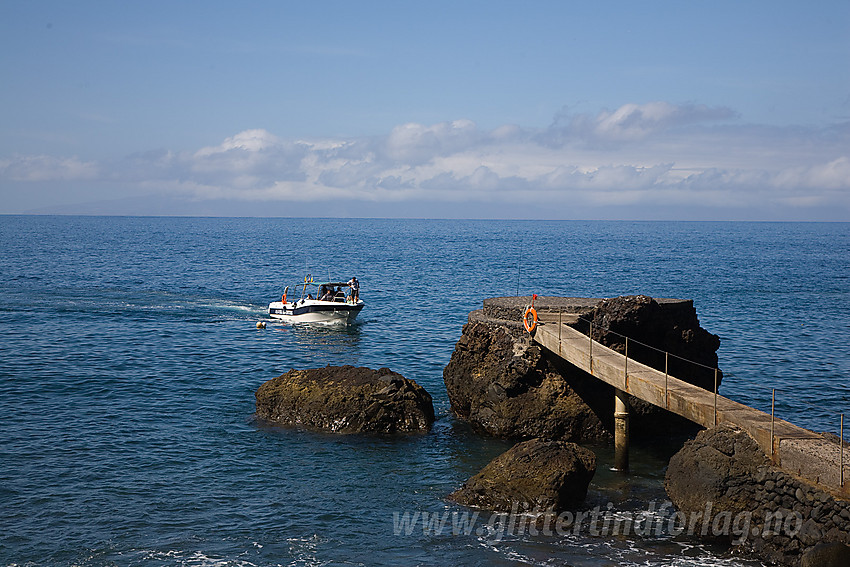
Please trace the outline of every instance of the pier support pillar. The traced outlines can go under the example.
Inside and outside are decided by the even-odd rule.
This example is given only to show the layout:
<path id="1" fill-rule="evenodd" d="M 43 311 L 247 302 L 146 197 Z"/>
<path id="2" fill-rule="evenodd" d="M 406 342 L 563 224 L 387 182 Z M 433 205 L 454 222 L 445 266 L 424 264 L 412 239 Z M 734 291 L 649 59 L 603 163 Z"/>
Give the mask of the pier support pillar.
<path id="1" fill-rule="evenodd" d="M 628 472 L 629 468 L 629 402 L 628 398 L 629 394 L 619 389 L 615 389 L 614 433 L 615 441 L 615 448 L 614 469 L 623 472 Z"/>

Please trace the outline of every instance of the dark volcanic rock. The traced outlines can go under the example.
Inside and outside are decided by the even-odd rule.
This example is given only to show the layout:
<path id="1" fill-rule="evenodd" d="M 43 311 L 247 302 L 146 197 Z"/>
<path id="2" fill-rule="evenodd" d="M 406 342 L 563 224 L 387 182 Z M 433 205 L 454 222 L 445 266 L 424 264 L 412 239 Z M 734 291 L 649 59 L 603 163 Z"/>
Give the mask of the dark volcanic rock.
<path id="1" fill-rule="evenodd" d="M 261 419 L 280 424 L 341 433 L 356 433 L 360 432 L 387 433 L 428 431 L 434 420 L 434 411 L 431 396 L 418 384 L 386 368 L 377 370 L 351 366 L 333 367 L 290 371 L 261 385 L 256 394 L 257 417 Z"/>
<path id="2" fill-rule="evenodd" d="M 665 488 L 670 499 L 679 510 L 687 513 L 704 511 L 707 502 L 712 502 L 715 511 L 726 510 L 733 514 L 750 509 L 753 493 L 745 488 L 758 473 L 760 467 L 767 467 L 769 461 L 757 444 L 745 432 L 724 426 L 700 432 L 695 439 L 686 443 L 682 449 L 671 458 L 665 478 Z M 696 526 L 702 528 L 701 515 Z"/>
<path id="3" fill-rule="evenodd" d="M 722 425 L 702 432 L 686 444 L 670 461 L 666 475 L 665 487 L 672 502 L 689 522 L 688 531 L 706 538 L 721 540 L 732 544 L 745 553 L 754 554 L 768 562 L 797 567 L 808 554 L 808 561 L 815 561 L 822 554 L 833 553 L 840 558 L 850 550 L 840 545 L 818 549 L 817 545 L 828 542 L 850 544 L 850 518 L 841 517 L 841 512 L 848 509 L 848 504 L 774 466 L 754 441 L 743 431 Z M 846 563 L 803 563 L 818 565 L 850 565 Z"/>
<path id="4" fill-rule="evenodd" d="M 587 489 L 596 469 L 596 458 L 592 452 L 572 443 L 561 441 L 546 441 L 539 439 L 532 439 L 518 444 L 494 459 L 460 488 L 450 495 L 449 499 L 464 505 L 500 511 L 563 510 L 580 505 L 586 497 Z"/>
<path id="5" fill-rule="evenodd" d="M 575 441 L 608 437 L 600 419 L 567 381 L 551 360 L 544 357 L 540 347 L 531 345 L 523 335 L 513 335 L 504 327 L 483 322 L 475 322 L 465 325 L 450 362 L 444 371 L 444 380 L 454 413 L 469 422 L 475 429 L 497 437 L 516 438 L 543 437 Z"/>
<path id="6" fill-rule="evenodd" d="M 484 301 L 484 310 L 472 312 L 443 375 L 453 412 L 480 431 L 503 438 L 524 438 L 539 437 L 577 441 L 609 438 L 613 429 L 613 388 L 531 343 L 520 322 L 527 298 L 492 298 Z M 620 333 L 646 344 L 707 365 L 716 365 L 719 339 L 701 328 L 691 300 L 655 300 L 642 295 L 604 300 L 545 297 L 538 298 L 537 307 L 540 313 L 554 318 L 559 311 L 582 317 L 573 326 L 585 333 L 590 331 L 589 321 L 593 321 L 593 337 L 621 353 L 626 348 Z M 669 432 L 695 432 L 696 427 L 685 420 L 631 397 L 632 436 L 669 436 Z M 714 382 L 714 371 L 692 364 L 686 366 L 674 357 L 668 357 L 670 375 L 705 386 Z M 665 356 L 630 340 L 628 356 L 664 371 Z"/>
<path id="7" fill-rule="evenodd" d="M 801 567 L 845 567 L 850 566 L 850 546 L 840 543 L 835 542 L 831 543 L 826 543 L 817 545 L 803 555 L 800 563 Z"/>
<path id="8" fill-rule="evenodd" d="M 662 371 L 667 363 L 669 374 L 708 390 L 714 390 L 714 369 L 719 365 L 716 352 L 720 345 L 719 337 L 707 331 L 701 327 L 692 301 L 656 300 L 643 294 L 602 300 L 584 318 L 593 321 L 593 339 L 620 353 L 625 351 L 625 337 L 630 337 L 629 357 Z M 588 325 L 577 324 L 577 328 L 587 333 Z M 665 360 L 664 351 L 674 355 Z M 718 372 L 718 387 L 722 379 L 722 373 Z"/>

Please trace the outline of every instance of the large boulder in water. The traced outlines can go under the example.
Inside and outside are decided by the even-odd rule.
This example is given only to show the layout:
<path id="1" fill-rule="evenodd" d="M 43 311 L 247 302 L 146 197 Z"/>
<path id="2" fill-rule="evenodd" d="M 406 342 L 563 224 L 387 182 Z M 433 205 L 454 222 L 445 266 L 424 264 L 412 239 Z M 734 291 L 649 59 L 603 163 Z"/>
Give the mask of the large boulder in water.
<path id="1" fill-rule="evenodd" d="M 570 442 L 538 439 L 532 439 L 517 444 L 506 452 L 494 459 L 477 474 L 472 477 L 459 489 L 450 495 L 449 499 L 464 505 L 500 511 L 540 511 L 549 510 L 560 511 L 580 505 L 586 497 L 588 486 L 596 470 L 596 456 L 590 451 Z"/>
<path id="2" fill-rule="evenodd" d="M 348 366 L 335 367 L 329 366 L 324 368 L 290 371 L 261 385 L 256 394 L 256 417 L 269 422 L 337 433 L 387 433 L 428 431 L 434 420 L 434 411 L 431 396 L 418 384 L 386 368 L 375 370 L 369 368 Z"/>

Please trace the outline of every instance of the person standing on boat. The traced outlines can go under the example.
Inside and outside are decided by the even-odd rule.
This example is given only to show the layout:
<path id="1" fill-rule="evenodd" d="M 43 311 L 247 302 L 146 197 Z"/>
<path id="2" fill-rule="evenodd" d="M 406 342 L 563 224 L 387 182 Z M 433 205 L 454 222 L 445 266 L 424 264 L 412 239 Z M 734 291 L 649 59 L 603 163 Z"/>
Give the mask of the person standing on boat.
<path id="1" fill-rule="evenodd" d="M 352 277 L 347 284 L 351 290 L 350 296 L 353 302 L 357 302 L 359 298 L 359 283 L 356 277 Z"/>

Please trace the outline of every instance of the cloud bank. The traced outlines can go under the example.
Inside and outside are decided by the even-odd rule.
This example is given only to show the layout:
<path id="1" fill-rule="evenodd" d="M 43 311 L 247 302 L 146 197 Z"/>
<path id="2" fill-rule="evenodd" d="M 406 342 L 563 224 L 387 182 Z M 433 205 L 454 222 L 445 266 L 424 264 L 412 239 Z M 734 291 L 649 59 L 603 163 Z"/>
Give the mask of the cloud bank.
<path id="1" fill-rule="evenodd" d="M 162 150 L 136 154 L 120 160 L 96 162 L 52 156 L 13 156 L 0 160 L 0 182 L 18 189 L 37 181 L 40 185 L 77 181 L 92 185 L 101 183 L 142 193 L 201 202 L 215 200 L 250 203 L 328 203 L 395 204 L 398 211 L 410 206 L 409 216 L 415 216 L 420 203 L 440 204 L 446 210 L 460 206 L 472 216 L 491 216 L 494 204 L 506 211 L 523 204 L 552 218 L 574 218 L 574 211 L 601 211 L 610 206 L 642 211 L 640 216 L 652 218 L 652 211 L 681 210 L 698 219 L 700 209 L 740 211 L 743 217 L 761 218 L 758 211 L 782 210 L 792 217 L 811 218 L 806 210 L 827 210 L 840 217 L 850 212 L 850 124 L 839 124 L 825 128 L 771 128 L 740 124 L 736 112 L 728 108 L 655 102 L 627 105 L 593 114 L 560 112 L 547 129 L 533 129 L 509 124 L 486 131 L 470 120 L 459 120 L 430 125 L 403 123 L 384 136 L 341 139 L 295 140 L 259 129 L 241 131 L 218 144 L 191 151 Z M 504 217 L 524 216 L 508 212 Z"/>

